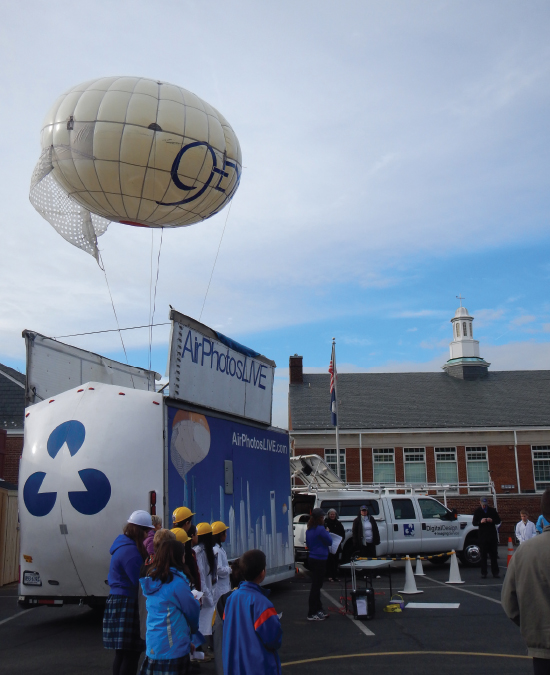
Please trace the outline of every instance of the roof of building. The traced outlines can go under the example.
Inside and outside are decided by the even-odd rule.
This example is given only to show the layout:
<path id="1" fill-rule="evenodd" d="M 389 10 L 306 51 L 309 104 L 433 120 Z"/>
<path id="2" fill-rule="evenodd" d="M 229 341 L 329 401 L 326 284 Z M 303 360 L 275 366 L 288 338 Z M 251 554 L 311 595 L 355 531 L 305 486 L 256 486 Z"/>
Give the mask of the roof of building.
<path id="1" fill-rule="evenodd" d="M 0 429 L 13 430 L 22 431 L 24 426 L 25 394 L 26 379 L 24 375 L 17 371 L 0 363 Z"/>
<path id="2" fill-rule="evenodd" d="M 477 428 L 550 426 L 550 371 L 544 370 L 533 371 L 490 371 L 485 379 L 463 380 L 444 373 L 382 373 L 338 374 L 339 429 Z M 326 374 L 303 374 L 303 384 L 290 384 L 289 400 L 292 430 L 332 430 L 330 408 L 330 376 Z"/>

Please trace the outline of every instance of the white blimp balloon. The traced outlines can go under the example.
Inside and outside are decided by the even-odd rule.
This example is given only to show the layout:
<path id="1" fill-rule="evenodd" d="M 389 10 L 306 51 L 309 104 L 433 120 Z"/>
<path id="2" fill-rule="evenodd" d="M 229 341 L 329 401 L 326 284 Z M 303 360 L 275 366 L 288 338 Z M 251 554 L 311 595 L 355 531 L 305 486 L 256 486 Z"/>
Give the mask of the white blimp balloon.
<path id="1" fill-rule="evenodd" d="M 42 153 L 32 176 L 30 199 L 36 209 L 66 240 L 98 258 L 97 237 L 104 233 L 111 221 L 146 227 L 180 227 L 194 224 L 213 216 L 226 206 L 237 190 L 242 170 L 242 160 L 239 142 L 231 126 L 218 111 L 194 94 L 177 86 L 145 78 L 131 77 L 108 77 L 87 82 L 72 88 L 57 99 L 45 118 L 41 133 Z"/>

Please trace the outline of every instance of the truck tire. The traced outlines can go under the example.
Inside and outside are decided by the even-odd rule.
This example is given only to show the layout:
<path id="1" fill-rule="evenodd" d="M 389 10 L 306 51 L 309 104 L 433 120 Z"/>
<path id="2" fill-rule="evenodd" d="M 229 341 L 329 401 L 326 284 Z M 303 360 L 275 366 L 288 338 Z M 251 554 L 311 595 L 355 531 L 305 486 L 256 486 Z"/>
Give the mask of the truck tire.
<path id="1" fill-rule="evenodd" d="M 463 550 L 458 554 L 462 563 L 466 566 L 471 567 L 479 566 L 481 562 L 481 555 L 479 545 L 476 537 L 469 536 L 466 540 Z"/>

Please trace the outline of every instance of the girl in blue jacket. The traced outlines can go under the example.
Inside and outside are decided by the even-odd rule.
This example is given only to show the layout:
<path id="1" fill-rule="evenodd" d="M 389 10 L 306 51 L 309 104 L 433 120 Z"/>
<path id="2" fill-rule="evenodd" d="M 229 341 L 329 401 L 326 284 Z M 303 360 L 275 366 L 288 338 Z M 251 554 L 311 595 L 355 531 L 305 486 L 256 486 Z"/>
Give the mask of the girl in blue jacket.
<path id="1" fill-rule="evenodd" d="M 312 583 L 309 598 L 309 611 L 307 619 L 311 621 L 322 621 L 329 617 L 323 610 L 321 598 L 321 590 L 324 580 L 329 549 L 332 544 L 332 540 L 324 525 L 325 514 L 321 508 L 314 508 L 307 525 L 306 539 L 306 543 L 308 550 L 308 556 L 309 568 L 312 578 Z"/>
<path id="2" fill-rule="evenodd" d="M 184 553 L 182 544 L 173 540 L 164 540 L 156 551 L 153 569 L 140 581 L 143 592 L 146 598 L 147 614 L 146 655 L 139 675 L 187 675 L 190 667 L 191 636 L 198 630 L 200 607 L 199 603 L 192 595 L 187 577 L 181 570 Z"/>
<path id="3" fill-rule="evenodd" d="M 108 577 L 110 589 L 103 618 L 103 641 L 105 649 L 116 649 L 112 675 L 136 675 L 140 654 L 144 647 L 140 634 L 138 598 L 138 587 L 141 567 L 147 555 L 143 542 L 146 535 L 153 527 L 150 514 L 145 511 L 134 511 L 124 528 L 123 533 L 116 538 L 110 550 L 112 556 Z"/>

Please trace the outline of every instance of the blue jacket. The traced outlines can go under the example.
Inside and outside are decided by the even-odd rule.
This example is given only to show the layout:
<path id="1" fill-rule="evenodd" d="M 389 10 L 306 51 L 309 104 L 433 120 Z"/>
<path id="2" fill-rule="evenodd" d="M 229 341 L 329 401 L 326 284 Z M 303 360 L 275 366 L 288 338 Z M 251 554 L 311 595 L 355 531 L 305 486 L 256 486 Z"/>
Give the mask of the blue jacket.
<path id="1" fill-rule="evenodd" d="M 137 598 L 140 573 L 140 569 L 143 563 L 143 559 L 134 541 L 125 535 L 118 535 L 109 551 L 112 555 L 108 577 L 108 583 L 110 587 L 110 593 L 113 595 L 120 595 Z"/>
<path id="2" fill-rule="evenodd" d="M 281 675 L 281 665 L 277 651 L 282 645 L 282 627 L 274 607 L 267 597 L 269 592 L 252 582 L 242 582 L 237 590 L 229 594 L 225 607 L 223 629 L 223 675 Z"/>
<path id="3" fill-rule="evenodd" d="M 535 526 L 538 534 L 542 534 L 543 529 L 550 524 L 544 517 L 543 515 L 540 515 Z"/>
<path id="4" fill-rule="evenodd" d="M 306 530 L 306 544 L 309 551 L 309 557 L 318 560 L 326 560 L 328 557 L 328 550 L 332 544 L 332 539 L 324 526 L 318 525 L 320 526 Z"/>
<path id="5" fill-rule="evenodd" d="M 146 653 L 149 658 L 155 660 L 164 660 L 182 657 L 190 652 L 191 635 L 197 631 L 200 611 L 200 604 L 192 595 L 187 577 L 181 571 L 171 568 L 173 575 L 172 581 L 166 583 L 147 577 L 140 579 L 141 587 L 146 598 L 147 616 Z"/>

